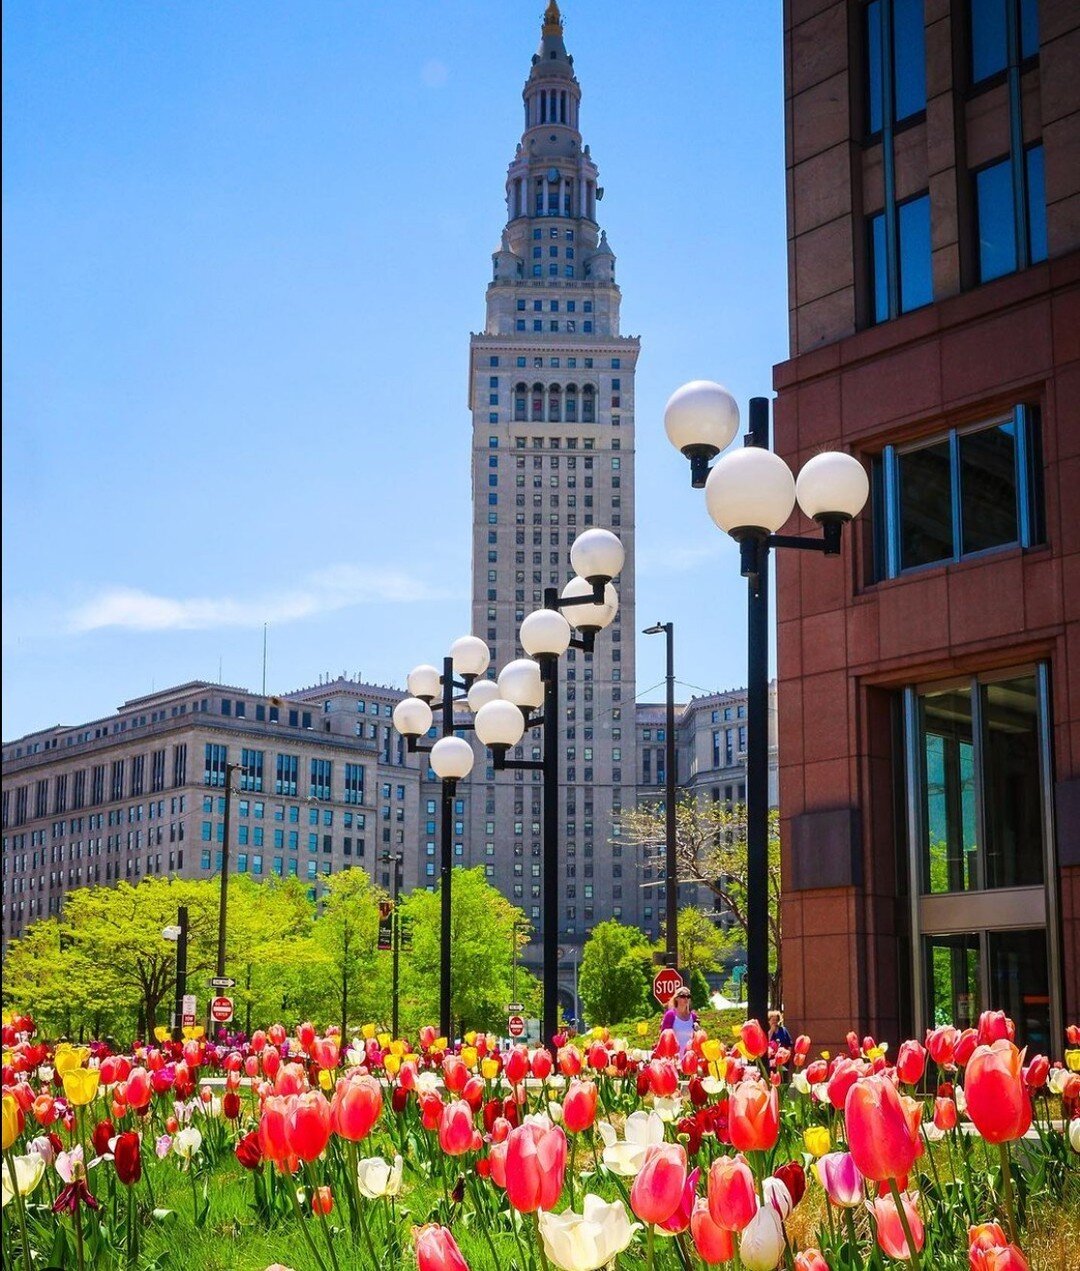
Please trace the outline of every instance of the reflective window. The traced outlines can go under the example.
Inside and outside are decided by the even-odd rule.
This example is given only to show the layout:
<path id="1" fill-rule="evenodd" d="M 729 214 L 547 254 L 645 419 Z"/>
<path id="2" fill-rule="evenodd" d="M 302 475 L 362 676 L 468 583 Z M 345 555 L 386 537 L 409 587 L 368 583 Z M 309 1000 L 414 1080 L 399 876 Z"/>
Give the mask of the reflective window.
<path id="1" fill-rule="evenodd" d="M 923 111 L 926 105 L 925 46 L 923 0 L 871 0 L 865 7 L 864 46 L 866 73 L 864 92 L 867 131 L 871 134 L 879 133 L 888 125 L 901 122 Z M 892 80 L 891 102 L 887 104 L 885 85 Z"/>
<path id="2" fill-rule="evenodd" d="M 1019 49 L 1021 60 L 1036 56 L 1039 50 L 1038 11 L 1037 0 L 969 0 L 968 12 L 969 20 L 970 71 L 972 84 L 976 84 L 1006 70 L 1008 63 L 1008 26 L 1010 21 L 1019 23 Z"/>
<path id="3" fill-rule="evenodd" d="M 906 569 L 951 558 L 954 553 L 953 539 L 950 444 L 948 438 L 934 444 L 902 453 L 897 458 L 900 512 L 901 568 Z"/>
<path id="4" fill-rule="evenodd" d="M 890 264 L 887 249 L 886 210 L 869 217 L 868 242 L 870 258 L 869 279 L 872 290 L 871 306 L 873 321 L 878 323 L 933 302 L 931 247 L 930 200 L 927 193 L 896 206 L 897 232 L 897 258 L 895 263 L 898 285 L 895 312 L 890 312 L 889 283 Z"/>
<path id="5" fill-rule="evenodd" d="M 982 169 L 975 174 L 975 191 L 978 234 L 979 280 L 985 282 L 1015 270 L 1017 266 L 1016 237 L 1013 204 L 1012 163 L 1007 159 Z"/>

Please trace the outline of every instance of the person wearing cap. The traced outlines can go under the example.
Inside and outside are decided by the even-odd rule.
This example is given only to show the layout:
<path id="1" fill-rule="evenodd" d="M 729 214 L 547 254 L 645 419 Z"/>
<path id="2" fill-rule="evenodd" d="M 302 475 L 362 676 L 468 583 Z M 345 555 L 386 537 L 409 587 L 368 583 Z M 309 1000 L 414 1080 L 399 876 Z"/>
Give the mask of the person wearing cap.
<path id="1" fill-rule="evenodd" d="M 678 1042 L 680 1056 L 690 1046 L 698 1027 L 698 1014 L 691 1010 L 691 990 L 685 983 L 674 994 L 661 1022 L 661 1031 L 669 1029 L 673 1031 Z"/>

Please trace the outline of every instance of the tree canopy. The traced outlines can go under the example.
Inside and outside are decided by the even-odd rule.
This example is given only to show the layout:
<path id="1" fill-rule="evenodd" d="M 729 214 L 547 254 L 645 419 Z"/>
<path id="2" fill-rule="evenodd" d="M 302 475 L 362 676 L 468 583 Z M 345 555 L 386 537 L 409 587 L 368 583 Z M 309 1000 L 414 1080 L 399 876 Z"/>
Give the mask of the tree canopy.
<path id="1" fill-rule="evenodd" d="M 647 1012 L 653 962 L 652 949 L 647 937 L 639 929 L 623 925 L 614 919 L 595 925 L 583 948 L 578 980 L 578 991 L 589 1024 L 611 1025 Z"/>

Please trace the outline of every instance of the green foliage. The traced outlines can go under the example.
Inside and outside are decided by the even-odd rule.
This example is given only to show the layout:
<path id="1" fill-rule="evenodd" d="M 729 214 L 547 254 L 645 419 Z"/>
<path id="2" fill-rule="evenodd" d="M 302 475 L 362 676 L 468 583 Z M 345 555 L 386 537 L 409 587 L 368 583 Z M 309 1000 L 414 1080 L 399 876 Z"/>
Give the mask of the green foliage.
<path id="1" fill-rule="evenodd" d="M 514 953 L 527 944 L 529 929 L 524 913 L 487 882 L 481 867 L 469 870 L 454 870 L 452 884 L 451 1009 L 457 1035 L 471 1029 L 503 1032 L 512 991 Z M 431 892 L 417 888 L 402 905 L 403 918 L 411 934 L 411 948 L 402 961 L 401 1020 L 406 1031 L 439 1019 L 441 889 Z M 518 965 L 516 976 L 516 999 L 525 1005 L 527 1015 L 539 1013 L 539 987 L 536 979 Z"/>
<path id="2" fill-rule="evenodd" d="M 614 919 L 595 925 L 583 949 L 579 973 L 578 988 L 586 1018 L 593 1025 L 610 1023 L 646 1013 L 652 974 L 652 951 L 648 939 L 639 929 L 623 925 Z"/>

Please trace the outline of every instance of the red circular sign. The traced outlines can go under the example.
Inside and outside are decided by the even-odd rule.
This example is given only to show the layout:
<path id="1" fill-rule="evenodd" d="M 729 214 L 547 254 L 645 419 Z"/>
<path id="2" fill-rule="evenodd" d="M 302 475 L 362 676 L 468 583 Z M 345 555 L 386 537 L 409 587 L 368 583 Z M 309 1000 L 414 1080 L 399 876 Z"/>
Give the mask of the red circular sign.
<path id="1" fill-rule="evenodd" d="M 683 984 L 682 977 L 675 968 L 662 968 L 656 972 L 653 982 L 653 993 L 658 1002 L 666 1006 L 674 994 Z"/>
<path id="2" fill-rule="evenodd" d="M 213 1020 L 218 1023 L 227 1023 L 233 1018 L 233 1000 L 225 995 L 213 998 L 211 1005 L 211 1015 Z"/>
<path id="3" fill-rule="evenodd" d="M 508 1032 L 511 1037 L 521 1037 L 525 1031 L 525 1021 L 523 1017 L 519 1015 L 511 1015 L 508 1021 Z"/>

